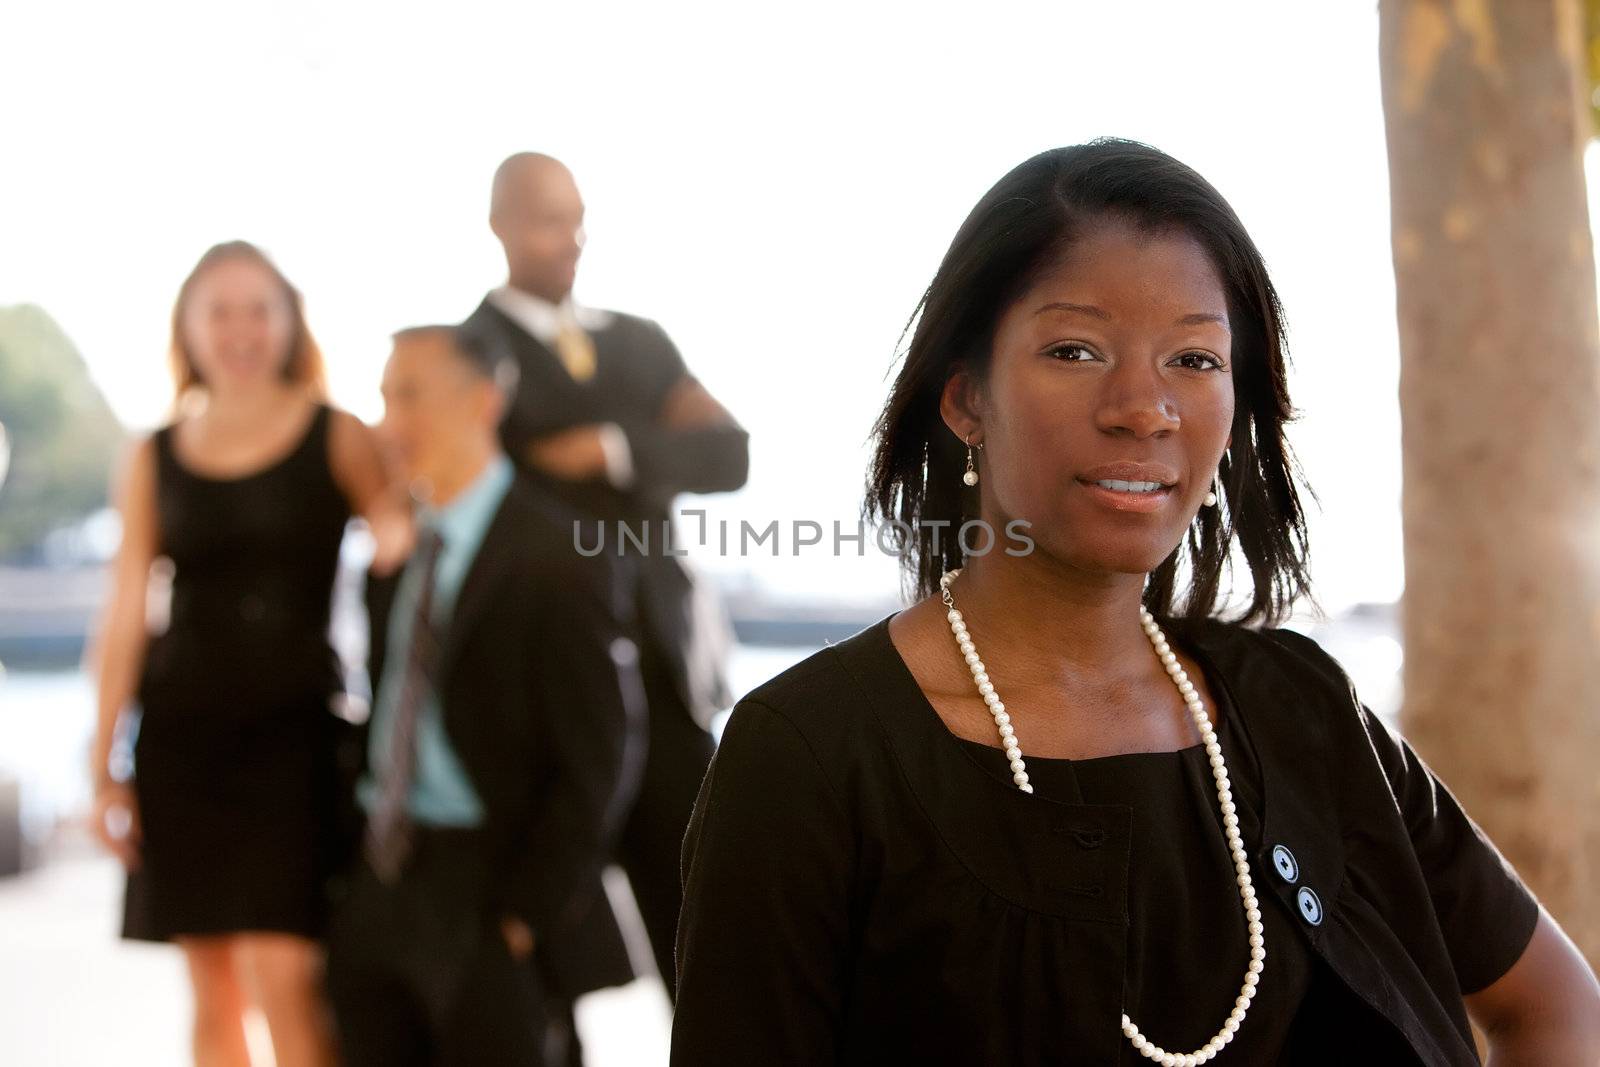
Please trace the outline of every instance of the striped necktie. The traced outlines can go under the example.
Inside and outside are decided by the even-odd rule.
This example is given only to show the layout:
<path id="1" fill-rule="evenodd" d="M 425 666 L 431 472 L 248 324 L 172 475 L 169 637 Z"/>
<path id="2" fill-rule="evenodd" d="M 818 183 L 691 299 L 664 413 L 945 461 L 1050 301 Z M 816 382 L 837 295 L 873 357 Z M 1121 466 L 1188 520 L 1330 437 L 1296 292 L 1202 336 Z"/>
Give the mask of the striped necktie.
<path id="1" fill-rule="evenodd" d="M 443 541 L 437 531 L 426 527 L 420 530 L 412 564 L 417 570 L 420 584 L 411 622 L 410 637 L 400 691 L 394 704 L 387 758 L 383 765 L 373 769 L 378 773 L 379 795 L 367 822 L 365 850 L 369 862 L 382 881 L 391 883 L 397 879 L 411 850 L 411 827 L 407 805 L 416 765 L 416 736 L 421 707 L 432 690 L 440 645 L 439 635 L 431 619 L 435 576 Z"/>

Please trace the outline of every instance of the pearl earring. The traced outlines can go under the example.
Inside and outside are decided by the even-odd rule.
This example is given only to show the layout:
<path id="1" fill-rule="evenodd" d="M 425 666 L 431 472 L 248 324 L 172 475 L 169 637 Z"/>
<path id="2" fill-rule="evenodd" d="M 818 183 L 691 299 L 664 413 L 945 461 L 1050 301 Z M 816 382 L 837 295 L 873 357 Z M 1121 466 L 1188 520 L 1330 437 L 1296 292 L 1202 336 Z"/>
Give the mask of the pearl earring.
<path id="1" fill-rule="evenodd" d="M 1218 478 L 1214 476 L 1212 488 L 1206 495 L 1203 502 L 1205 507 L 1215 507 L 1219 504 L 1221 486 Z"/>
<path id="2" fill-rule="evenodd" d="M 966 470 L 962 477 L 963 484 L 970 487 L 977 485 L 979 478 L 974 461 L 974 451 L 970 439 L 970 435 L 966 436 L 967 447 Z M 982 448 L 981 442 L 978 448 Z"/>

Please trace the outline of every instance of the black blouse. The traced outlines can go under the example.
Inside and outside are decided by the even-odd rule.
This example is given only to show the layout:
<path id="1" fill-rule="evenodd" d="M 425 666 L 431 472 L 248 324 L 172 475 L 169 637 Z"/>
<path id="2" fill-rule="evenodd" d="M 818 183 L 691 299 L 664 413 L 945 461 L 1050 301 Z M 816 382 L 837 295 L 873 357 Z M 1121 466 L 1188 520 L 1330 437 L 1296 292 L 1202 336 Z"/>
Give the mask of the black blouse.
<path id="1" fill-rule="evenodd" d="M 704 785 L 685 846 L 686 897 L 679 933 L 679 987 L 672 1064 L 1126 1064 L 1147 1062 L 1123 1038 L 1117 1021 L 1123 1010 L 1166 1049 L 1192 1051 L 1211 1037 L 1231 1009 L 1248 961 L 1246 931 L 1209 768 L 1201 748 L 1073 761 L 1028 758 L 1035 794 L 1016 791 L 1001 751 L 951 735 L 893 647 L 885 620 L 766 683 L 738 705 Z M 1313 642 L 1290 632 L 1167 621 L 1168 636 L 1200 662 L 1217 704 L 1220 735 L 1263 913 L 1268 957 L 1258 994 L 1238 1037 L 1212 1062 L 1246 1064 L 1289 1062 L 1477 1063 L 1461 997 L 1494 981 L 1522 954 L 1537 918 L 1537 902 L 1413 752 L 1352 699 L 1347 679 Z"/>

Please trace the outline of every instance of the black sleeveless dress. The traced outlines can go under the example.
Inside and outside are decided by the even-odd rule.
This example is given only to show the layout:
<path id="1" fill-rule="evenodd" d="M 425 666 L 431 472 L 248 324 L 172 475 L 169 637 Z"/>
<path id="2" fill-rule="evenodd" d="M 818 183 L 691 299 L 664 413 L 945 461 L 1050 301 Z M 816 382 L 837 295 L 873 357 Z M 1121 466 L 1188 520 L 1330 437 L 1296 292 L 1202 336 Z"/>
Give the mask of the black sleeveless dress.
<path id="1" fill-rule="evenodd" d="M 175 459 L 170 426 L 156 432 L 159 551 L 173 562 L 169 626 L 149 643 L 137 694 L 141 712 L 134 752 L 134 785 L 142 822 L 141 863 L 128 879 L 122 936 L 145 941 L 256 930 L 315 936 L 321 929 L 324 881 L 335 858 L 339 804 L 336 750 L 344 724 L 331 710 L 342 679 L 328 633 L 332 586 L 349 507 L 331 472 L 328 456 L 329 408 L 319 405 L 303 438 L 288 455 L 260 471 L 228 480 L 191 473 Z"/>

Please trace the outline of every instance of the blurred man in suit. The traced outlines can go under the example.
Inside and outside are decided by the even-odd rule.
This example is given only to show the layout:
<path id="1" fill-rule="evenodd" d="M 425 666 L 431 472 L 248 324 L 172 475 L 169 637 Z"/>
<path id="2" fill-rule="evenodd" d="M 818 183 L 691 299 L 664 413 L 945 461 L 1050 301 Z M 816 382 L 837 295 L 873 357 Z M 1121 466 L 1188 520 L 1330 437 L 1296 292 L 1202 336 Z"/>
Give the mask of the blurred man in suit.
<path id="1" fill-rule="evenodd" d="M 668 994 L 675 990 L 674 939 L 681 899 L 680 854 L 688 819 L 714 747 L 707 728 L 713 710 L 729 703 L 717 656 L 707 650 L 726 646 L 725 616 L 709 613 L 681 559 L 662 543 L 676 493 L 730 491 L 744 484 L 748 467 L 748 435 L 692 375 L 665 331 L 648 319 L 580 306 L 571 296 L 583 240 L 584 204 L 571 174 L 560 162 L 537 153 L 520 153 L 504 161 L 494 176 L 489 224 L 505 251 L 509 282 L 490 293 L 463 326 L 515 355 L 522 377 L 500 432 L 508 455 L 589 518 L 598 529 L 583 538 L 590 548 L 603 536 L 607 556 L 625 551 L 649 710 L 649 748 L 641 790 L 622 834 L 618 856 L 633 888 Z M 648 549 L 618 538 L 619 522 L 637 534 L 648 532 Z"/>
<path id="2" fill-rule="evenodd" d="M 588 947 L 580 933 L 603 898 L 599 877 L 636 786 L 643 750 L 643 699 L 635 648 L 618 624 L 612 561 L 576 552 L 566 507 L 516 477 L 496 435 L 513 366 L 496 367 L 486 349 L 454 327 L 424 327 L 397 333 L 382 385 L 386 411 L 383 428 L 419 499 L 417 548 L 396 576 L 369 579 L 373 705 L 356 792 L 364 823 L 361 846 L 329 933 L 329 984 L 346 1065 L 513 1065 L 535 1067 L 566 1062 L 568 983 L 586 984 Z"/>

